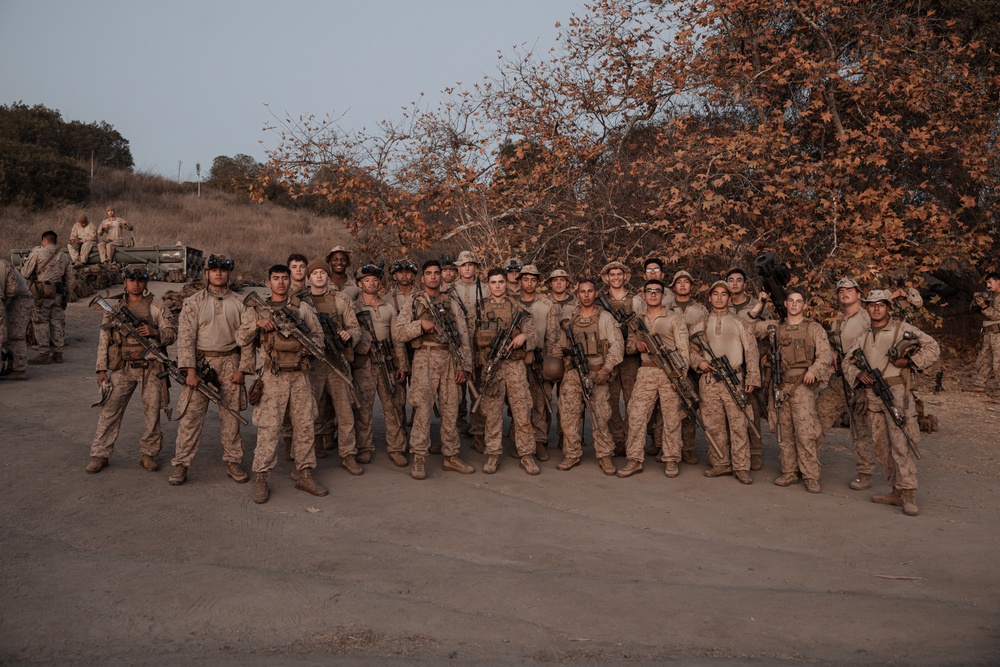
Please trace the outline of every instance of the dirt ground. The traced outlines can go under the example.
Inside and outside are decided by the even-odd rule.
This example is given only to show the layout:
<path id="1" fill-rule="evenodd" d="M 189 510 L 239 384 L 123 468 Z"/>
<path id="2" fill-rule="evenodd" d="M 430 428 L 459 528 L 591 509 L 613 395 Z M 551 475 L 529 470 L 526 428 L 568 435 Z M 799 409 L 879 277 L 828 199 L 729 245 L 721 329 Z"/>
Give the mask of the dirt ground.
<path id="1" fill-rule="evenodd" d="M 166 421 L 160 472 L 148 473 L 137 465 L 142 410 L 134 396 L 110 468 L 97 475 L 84 474 L 97 418 L 94 360 L 100 315 L 79 302 L 69 307 L 66 364 L 29 368 L 30 382 L 0 382 L 0 541 L 0 664 L 329 664 L 599 664 L 637 662 L 681 664 L 996 664 L 1000 646 L 1000 592 L 996 560 L 1000 547 L 1000 458 L 997 451 L 1000 405 L 946 384 L 942 394 L 922 393 L 942 427 L 921 441 L 919 518 L 869 502 L 871 492 L 850 491 L 854 462 L 846 428 L 831 431 L 823 455 L 823 494 L 772 485 L 779 472 L 774 438 L 765 432 L 765 467 L 747 488 L 731 478 L 706 479 L 700 466 L 685 466 L 673 481 L 648 459 L 645 474 L 625 480 L 603 476 L 588 448 L 583 466 L 559 473 L 555 455 L 535 478 L 526 475 L 506 456 L 497 475 L 442 473 L 439 456 L 430 458 L 428 480 L 416 482 L 379 452 L 362 477 L 350 477 L 334 457 L 320 460 L 316 477 L 332 491 L 322 499 L 295 490 L 283 460 L 273 476 L 271 501 L 259 507 L 250 501 L 251 485 L 236 485 L 224 475 L 216 410 L 211 408 L 201 449 L 184 487 L 166 484 L 177 424 Z M 256 429 L 247 427 L 245 468 L 251 462 Z M 464 441 L 464 456 L 480 469 L 484 459 Z"/>

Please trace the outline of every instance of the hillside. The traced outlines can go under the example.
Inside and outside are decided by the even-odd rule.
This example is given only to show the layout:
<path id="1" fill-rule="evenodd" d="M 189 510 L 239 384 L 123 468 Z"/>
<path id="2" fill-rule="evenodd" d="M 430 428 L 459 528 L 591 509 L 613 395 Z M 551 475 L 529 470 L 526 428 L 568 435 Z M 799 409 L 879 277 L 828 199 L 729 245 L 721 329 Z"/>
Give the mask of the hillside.
<path id="1" fill-rule="evenodd" d="M 236 262 L 238 278 L 260 280 L 269 265 L 284 262 L 290 253 L 299 252 L 311 259 L 324 254 L 330 247 L 340 244 L 351 246 L 351 236 L 339 219 L 319 216 L 311 212 L 284 208 L 270 203 L 256 204 L 236 195 L 202 187 L 199 198 L 196 184 L 181 184 L 151 175 L 106 169 L 98 172 L 91 184 L 91 199 L 86 205 L 64 205 L 41 211 L 31 211 L 15 207 L 0 207 L 0 249 L 7 258 L 11 249 L 36 246 L 43 230 L 54 229 L 60 236 L 60 242 L 67 240 L 71 227 L 82 212 L 96 225 L 104 218 L 107 205 L 114 207 L 118 216 L 136 225 L 137 245 L 171 245 L 181 243 L 199 248 L 207 254 L 220 253 L 232 256 Z"/>

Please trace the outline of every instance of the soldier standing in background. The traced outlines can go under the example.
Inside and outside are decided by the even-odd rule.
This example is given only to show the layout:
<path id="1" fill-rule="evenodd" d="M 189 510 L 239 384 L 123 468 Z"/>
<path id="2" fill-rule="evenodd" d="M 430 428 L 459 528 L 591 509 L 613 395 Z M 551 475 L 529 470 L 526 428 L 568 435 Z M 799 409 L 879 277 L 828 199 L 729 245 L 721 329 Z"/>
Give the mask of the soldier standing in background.
<path id="1" fill-rule="evenodd" d="M 237 334 L 246 307 L 240 297 L 229 288 L 229 281 L 235 263 L 226 256 L 212 254 L 206 261 L 207 286 L 185 299 L 178 321 L 177 348 L 179 368 L 187 372 L 187 380 L 176 410 L 180 416 L 169 484 L 177 486 L 184 484 L 199 445 L 209 399 L 195 389 L 201 380 L 198 371 L 204 369 L 217 375 L 220 393 L 225 403 L 235 410 L 240 410 L 244 391 L 244 375 L 254 372 L 253 349 L 237 345 Z M 237 483 L 247 483 L 248 477 L 241 467 L 243 456 L 243 441 L 236 416 L 220 409 L 221 439 L 223 458 L 227 465 L 227 475 Z"/>
<path id="2" fill-rule="evenodd" d="M 27 350 L 26 333 L 33 305 L 32 295 L 24 278 L 7 260 L 0 257 L 0 299 L 4 308 L 0 308 L 0 348 L 7 348 L 12 356 L 12 371 L 4 375 L 0 375 L 0 379 L 16 381 L 26 380 Z"/>
<path id="3" fill-rule="evenodd" d="M 523 264 L 520 258 L 512 257 L 505 262 L 503 269 L 505 273 L 508 284 L 508 294 L 515 298 L 519 298 L 520 288 L 520 272 Z"/>
<path id="4" fill-rule="evenodd" d="M 38 354 L 29 360 L 28 364 L 39 365 L 53 362 L 62 363 L 65 334 L 65 311 L 75 287 L 75 277 L 70 258 L 61 252 L 57 242 L 57 234 L 50 230 L 42 234 L 41 245 L 33 248 L 21 270 L 27 281 L 34 300 L 32 319 Z"/>
<path id="5" fill-rule="evenodd" d="M 393 263 L 389 270 L 390 279 L 394 285 L 385 295 L 390 302 L 398 315 L 405 300 L 414 294 L 415 286 L 414 281 L 416 274 L 416 266 L 409 260 L 404 258 Z"/>
<path id="6" fill-rule="evenodd" d="M 325 365 L 318 360 L 309 360 L 307 351 L 298 339 L 281 334 L 270 313 L 247 307 L 243 315 L 237 338 L 240 346 L 246 348 L 259 347 L 264 363 L 261 398 L 253 413 L 253 422 L 258 428 L 257 444 L 254 452 L 253 471 L 257 475 L 251 499 L 259 504 L 267 502 L 270 491 L 268 478 L 275 465 L 280 426 L 286 411 L 291 415 L 293 427 L 293 454 L 296 467 L 292 475 L 296 488 L 316 496 L 326 496 L 329 492 L 313 479 L 311 471 L 315 467 L 314 426 L 317 410 L 309 377 L 310 364 Z M 285 265 L 275 265 L 268 270 L 268 285 L 271 291 L 268 305 L 275 308 L 290 308 L 305 325 L 312 343 L 321 349 L 325 347 L 322 327 L 312 306 L 290 295 L 290 270 Z"/>
<path id="7" fill-rule="evenodd" d="M 994 383 L 991 389 L 1000 388 L 1000 296 L 1000 273 L 992 272 L 985 276 L 985 282 L 988 292 L 984 294 L 977 294 L 974 299 L 974 303 L 982 312 L 984 319 L 982 326 L 982 341 L 980 350 L 975 363 L 975 374 L 973 391 L 982 392 L 986 389 L 992 373 Z"/>
<path id="8" fill-rule="evenodd" d="M 127 406 L 136 388 L 139 387 L 145 418 L 144 432 L 140 440 L 140 465 L 148 471 L 156 471 L 159 467 L 156 459 L 162 447 L 163 438 L 160 426 L 160 410 L 168 407 L 169 401 L 164 380 L 157 377 L 164 369 L 160 361 L 146 359 L 146 347 L 130 336 L 125 336 L 117 329 L 109 329 L 112 318 L 110 314 L 105 314 L 99 336 L 96 367 L 99 387 L 111 382 L 111 392 L 103 402 L 95 435 L 90 450 L 91 459 L 86 468 L 87 473 L 96 474 L 108 466 Z M 167 310 L 160 301 L 147 292 L 148 274 L 144 266 L 138 264 L 127 267 L 123 274 L 125 292 L 118 297 L 117 310 L 126 309 L 143 323 L 136 328 L 139 334 L 163 348 L 174 342 L 177 332 Z"/>
<path id="9" fill-rule="evenodd" d="M 748 280 L 746 273 L 740 268 L 733 268 L 726 274 L 726 281 L 731 291 L 730 310 L 734 315 L 750 324 L 752 319 L 750 313 L 758 303 L 758 299 L 747 292 Z M 754 428 L 749 431 L 750 453 L 750 471 L 757 471 L 762 469 L 762 444 L 760 434 L 760 426 L 763 415 L 761 407 L 766 401 L 762 397 L 764 386 L 755 390 L 755 395 L 750 402 L 752 411 L 752 423 Z M 761 310 L 756 317 L 760 319 L 771 319 L 771 313 L 767 310 Z M 758 336 L 758 348 L 765 342 L 765 338 Z M 762 371 L 762 385 L 766 385 L 764 375 Z"/>
<path id="10" fill-rule="evenodd" d="M 546 461 L 549 457 L 547 450 L 548 435 L 551 424 L 551 409 L 550 405 L 552 385 L 544 379 L 542 370 L 549 313 L 552 305 L 551 299 L 536 292 L 542 275 L 535 266 L 530 264 L 523 267 L 520 276 L 521 289 L 520 304 L 530 311 L 535 329 L 535 344 L 533 348 L 526 351 L 525 363 L 527 368 L 527 380 L 532 403 L 531 417 L 535 447 L 535 457 L 541 461 Z"/>
<path id="11" fill-rule="evenodd" d="M 441 292 L 449 292 L 453 288 L 458 275 L 458 268 L 456 262 L 450 259 L 442 259 L 442 283 Z"/>
<path id="12" fill-rule="evenodd" d="M 293 296 L 302 296 L 308 292 L 308 276 L 307 272 L 308 260 L 304 255 L 298 253 L 294 253 L 289 255 L 286 263 L 290 270 L 291 282 L 289 294 Z"/>
<path id="13" fill-rule="evenodd" d="M 426 479 L 425 462 L 430 446 L 430 425 L 432 409 L 436 398 L 440 412 L 440 437 L 444 469 L 466 474 L 474 473 L 474 468 L 460 459 L 460 444 L 456 425 L 459 394 L 457 386 L 473 376 L 472 359 L 464 317 L 455 299 L 440 292 L 441 273 L 439 261 L 429 260 L 423 264 L 421 282 L 425 291 L 416 294 L 405 302 L 396 320 L 393 338 L 402 342 L 409 342 L 415 350 L 411 375 L 411 401 L 415 411 L 410 441 L 413 460 L 411 475 L 414 479 Z M 434 308 L 441 308 L 457 332 L 460 364 L 454 359 L 444 338 L 448 333 L 439 330 L 435 322 Z"/>
<path id="14" fill-rule="evenodd" d="M 458 278 L 453 285 L 451 291 L 458 300 L 466 323 L 467 332 L 474 336 L 477 318 L 481 316 L 482 303 L 484 299 L 484 289 L 479 274 L 480 264 L 472 251 L 461 251 L 455 263 L 458 268 Z M 458 431 L 466 435 L 477 432 L 476 445 L 484 449 L 482 416 L 478 414 L 469 415 L 469 383 L 460 385 L 458 421 Z"/>
<path id="15" fill-rule="evenodd" d="M 67 248 L 74 266 L 82 266 L 86 264 L 92 251 L 98 242 L 97 228 L 89 223 L 89 219 L 85 214 L 81 214 L 71 229 L 69 242 Z"/>
<path id="16" fill-rule="evenodd" d="M 693 332 L 695 327 L 701 325 L 708 316 L 708 310 L 701 304 L 693 300 L 692 294 L 694 287 L 694 280 L 689 272 L 682 270 L 675 273 L 670 285 L 674 295 L 674 302 L 671 310 L 681 318 L 689 328 L 689 334 Z M 682 423 L 682 461 L 687 464 L 697 464 L 698 460 L 694 452 L 697 424 L 686 415 Z M 727 299 L 729 294 L 727 285 L 726 293 Z M 702 386 L 695 380 L 695 386 Z"/>
<path id="17" fill-rule="evenodd" d="M 616 455 L 624 455 L 627 434 L 628 408 L 640 363 L 640 354 L 633 348 L 631 353 L 626 350 L 623 360 L 617 367 L 617 372 L 609 382 L 610 419 L 608 423 L 609 431 L 614 442 Z M 627 317 L 635 311 L 635 299 L 640 296 L 630 290 L 628 284 L 631 274 L 628 268 L 620 262 L 614 261 L 604 266 L 600 275 L 607 286 L 607 299 L 612 308 L 619 313 L 618 318 Z M 621 400 L 624 395 L 626 414 L 623 421 L 621 411 Z M 627 326 L 620 325 L 623 337 L 627 337 Z"/>
<path id="18" fill-rule="evenodd" d="M 352 301 L 357 297 L 360 291 L 355 282 L 348 273 L 347 269 L 351 264 L 350 250 L 338 245 L 331 249 L 325 258 L 329 267 L 330 285 L 337 290 L 342 292 Z"/>

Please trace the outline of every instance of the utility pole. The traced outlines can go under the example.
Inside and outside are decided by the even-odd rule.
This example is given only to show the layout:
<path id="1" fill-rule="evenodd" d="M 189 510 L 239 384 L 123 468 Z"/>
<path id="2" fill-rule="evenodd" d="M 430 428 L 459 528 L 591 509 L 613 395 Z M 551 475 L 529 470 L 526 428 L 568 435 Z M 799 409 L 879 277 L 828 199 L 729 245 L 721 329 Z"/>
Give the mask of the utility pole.
<path id="1" fill-rule="evenodd" d="M 177 181 L 180 182 L 181 178 L 181 168 L 182 162 L 178 160 L 178 166 Z"/>
<path id="2" fill-rule="evenodd" d="M 197 189 L 198 195 L 197 195 L 200 199 L 201 179 L 201 168 L 200 163 L 196 163 L 196 171 L 198 183 L 198 191 Z"/>

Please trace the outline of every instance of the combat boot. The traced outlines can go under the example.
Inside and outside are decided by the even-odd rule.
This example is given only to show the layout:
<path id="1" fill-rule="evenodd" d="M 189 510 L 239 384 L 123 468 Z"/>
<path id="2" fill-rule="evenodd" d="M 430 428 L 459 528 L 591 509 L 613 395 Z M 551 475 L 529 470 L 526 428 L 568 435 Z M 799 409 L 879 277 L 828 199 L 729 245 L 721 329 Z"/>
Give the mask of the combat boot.
<path id="1" fill-rule="evenodd" d="M 292 438 L 287 436 L 283 438 L 284 453 L 284 457 L 286 461 L 293 461 L 294 459 L 292 452 Z"/>
<path id="2" fill-rule="evenodd" d="M 421 455 L 415 454 L 413 458 L 413 463 L 411 469 L 411 476 L 413 479 L 422 480 L 426 478 L 425 465 L 425 457 Z"/>
<path id="3" fill-rule="evenodd" d="M 762 456 L 758 454 L 751 454 L 750 459 L 750 471 L 758 471 L 762 470 Z"/>
<path id="4" fill-rule="evenodd" d="M 98 473 L 109 465 L 109 459 L 105 457 L 92 457 L 86 468 L 86 472 L 90 474 L 94 474 Z"/>
<path id="5" fill-rule="evenodd" d="M 139 463 L 142 467 L 148 471 L 153 472 L 157 471 L 159 467 L 158 464 L 152 456 L 146 454 L 142 454 L 140 458 Z"/>
<path id="6" fill-rule="evenodd" d="M 52 354 L 52 361 L 55 363 L 63 363 L 64 359 L 61 351 L 53 351 Z"/>
<path id="7" fill-rule="evenodd" d="M 692 450 L 682 450 L 682 459 L 683 463 L 691 465 L 695 465 L 699 462 Z"/>
<path id="8" fill-rule="evenodd" d="M 12 371 L 6 375 L 0 376 L 0 380 L 15 381 L 23 381 L 27 380 L 26 371 Z"/>
<path id="9" fill-rule="evenodd" d="M 616 469 L 609 455 L 604 457 L 599 457 L 598 460 L 599 465 L 602 471 L 606 475 L 615 475 Z"/>
<path id="10" fill-rule="evenodd" d="M 738 481 L 742 484 L 749 485 L 753 483 L 752 477 L 748 471 L 740 470 L 735 471 L 734 475 Z"/>
<path id="11" fill-rule="evenodd" d="M 633 460 L 628 460 L 623 468 L 617 471 L 617 476 L 621 478 L 626 478 L 643 471 L 643 467 L 641 462 Z"/>
<path id="12" fill-rule="evenodd" d="M 712 467 L 704 471 L 704 476 L 711 478 L 719 477 L 729 475 L 733 472 L 731 467 L 724 467 L 721 466 L 717 467 Z"/>
<path id="13" fill-rule="evenodd" d="M 373 458 L 371 450 L 361 450 L 356 457 L 356 461 L 361 464 L 370 464 Z"/>
<path id="14" fill-rule="evenodd" d="M 312 476 L 310 468 L 304 468 L 298 471 L 295 487 L 308 493 L 315 496 L 322 497 L 328 495 L 328 490 L 317 483 Z"/>
<path id="15" fill-rule="evenodd" d="M 781 475 L 781 476 L 774 480 L 774 484 L 781 487 L 787 487 L 791 485 L 799 483 L 799 477 L 797 472 L 789 472 Z"/>
<path id="16" fill-rule="evenodd" d="M 493 474 L 497 471 L 499 462 L 499 457 L 495 455 L 491 455 L 487 457 L 487 460 L 483 467 L 483 472 L 486 474 Z"/>
<path id="17" fill-rule="evenodd" d="M 819 484 L 817 480 L 811 479 L 804 479 L 804 485 L 807 492 L 816 494 L 821 493 L 821 489 Z"/>
<path id="18" fill-rule="evenodd" d="M 357 476 L 362 475 L 364 471 L 357 462 L 354 455 L 347 455 L 342 460 L 342 467 L 351 474 Z"/>
<path id="19" fill-rule="evenodd" d="M 562 461 L 557 465 L 557 469 L 561 471 L 567 471 L 580 464 L 580 457 L 564 457 Z"/>
<path id="20" fill-rule="evenodd" d="M 525 470 L 526 473 L 530 475 L 536 475 L 540 474 L 540 470 L 532 455 L 527 455 L 520 458 L 520 467 Z"/>
<path id="21" fill-rule="evenodd" d="M 47 365 L 52 363 L 50 353 L 40 353 L 27 361 L 28 364 L 33 365 Z"/>
<path id="22" fill-rule="evenodd" d="M 239 463 L 233 462 L 227 462 L 227 476 L 237 483 L 240 484 L 245 483 L 249 481 L 249 477 L 242 469 Z"/>
<path id="23" fill-rule="evenodd" d="M 871 475 L 867 474 L 859 473 L 856 478 L 850 482 L 849 487 L 854 490 L 865 490 L 871 487 Z"/>
<path id="24" fill-rule="evenodd" d="M 173 471 L 168 480 L 169 485 L 179 486 L 185 483 L 188 469 L 186 465 L 178 464 L 174 466 Z"/>
<path id="25" fill-rule="evenodd" d="M 407 465 L 407 461 L 406 457 L 403 453 L 399 452 L 389 452 L 388 456 L 392 463 L 398 467 L 404 467 Z"/>
<path id="26" fill-rule="evenodd" d="M 315 436 L 313 448 L 314 446 L 315 455 L 317 459 L 322 458 L 326 458 L 327 456 L 325 445 L 322 436 Z"/>
<path id="27" fill-rule="evenodd" d="M 903 502 L 900 490 L 894 488 L 890 493 L 881 495 L 874 495 L 871 499 L 873 503 L 895 506 L 903 506 Z"/>
<path id="28" fill-rule="evenodd" d="M 446 457 L 443 463 L 443 469 L 465 474 L 470 474 L 474 473 L 474 468 L 463 461 L 458 455 Z"/>
<path id="29" fill-rule="evenodd" d="M 261 504 L 266 503 L 269 498 L 268 472 L 261 472 L 257 474 L 256 482 L 252 492 L 252 499 L 254 503 Z"/>
<path id="30" fill-rule="evenodd" d="M 535 458 L 539 461 L 545 461 L 549 460 L 549 455 L 547 451 L 547 444 L 544 442 L 536 442 L 535 449 Z"/>
<path id="31" fill-rule="evenodd" d="M 908 516 L 917 516 L 919 513 L 919 509 L 916 503 L 915 490 L 911 489 L 907 489 L 901 491 L 901 497 L 903 508 L 903 513 Z"/>
<path id="32" fill-rule="evenodd" d="M 679 474 L 679 467 L 678 462 L 674 461 L 665 461 L 664 473 L 667 478 L 676 478 Z"/>

